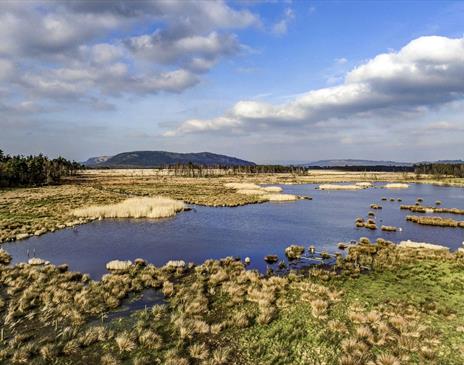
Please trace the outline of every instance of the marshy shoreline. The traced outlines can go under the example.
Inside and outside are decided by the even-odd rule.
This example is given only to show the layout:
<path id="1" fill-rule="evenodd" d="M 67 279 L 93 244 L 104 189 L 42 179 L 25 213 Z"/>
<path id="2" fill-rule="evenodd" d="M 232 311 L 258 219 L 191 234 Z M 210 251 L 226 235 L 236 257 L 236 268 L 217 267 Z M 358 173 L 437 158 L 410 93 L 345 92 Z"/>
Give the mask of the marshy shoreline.
<path id="1" fill-rule="evenodd" d="M 109 270 L 100 280 L 94 280 L 88 274 L 69 271 L 68 265 L 53 265 L 37 260 L 26 263 L 9 264 L 11 258 L 5 250 L 0 251 L 0 320 L 3 328 L 0 334 L 0 362 L 16 364 L 163 364 L 301 364 L 314 362 L 338 365 L 360 364 L 462 364 L 464 351 L 464 249 L 451 252 L 445 247 L 403 241 L 398 245 L 384 239 L 362 238 L 350 243 L 339 243 L 337 254 L 312 246 L 293 244 L 284 251 L 269 251 L 269 256 L 275 256 L 265 273 L 250 269 L 247 257 L 215 259 L 196 264 L 176 260 L 164 266 L 156 266 L 142 259 L 108 263 Z M 186 204 L 211 207 L 230 207 L 261 203 L 276 204 L 313 204 L 298 201 L 301 195 L 283 193 L 278 185 L 315 184 L 349 184 L 359 187 L 349 191 L 320 191 L 325 196 L 332 194 L 361 194 L 364 189 L 374 189 L 366 183 L 423 183 L 403 174 L 318 173 L 302 176 L 286 174 L 193 178 L 151 175 L 147 172 L 90 171 L 68 180 L 65 185 L 0 191 L 0 240 L 4 242 L 72 227 L 108 217 L 154 217 L 171 216 L 187 208 Z M 421 205 L 405 205 L 401 210 L 398 195 L 372 202 L 372 211 L 365 205 L 366 218 L 358 218 L 359 226 L 376 229 L 398 238 L 397 227 L 383 222 L 377 217 L 392 209 L 422 213 Z M 134 309 L 121 316 L 114 314 L 128 302 L 140 298 L 148 290 L 156 293 L 156 303 Z M 152 200 L 161 196 L 167 199 L 168 211 L 158 211 Z M 127 202 L 136 201 L 150 202 L 143 212 L 131 210 Z M 461 210 L 434 206 L 434 213 L 461 214 Z"/>
<path id="2" fill-rule="evenodd" d="M 362 238 L 349 248 L 346 257 L 339 256 L 335 265 L 288 272 L 284 275 L 264 274 L 248 270 L 242 261 L 232 258 L 209 260 L 198 266 L 182 263 L 156 267 L 142 260 L 106 275 L 99 281 L 94 281 L 84 274 L 69 272 L 65 266 L 19 264 L 7 267 L 8 253 L 1 252 L 0 279 L 5 290 L 1 294 L 3 331 L 0 346 L 1 361 L 12 363 L 133 364 L 249 364 L 282 361 L 286 364 L 299 363 L 301 356 L 316 358 L 328 364 L 401 362 L 411 364 L 462 364 L 462 352 L 456 351 L 464 326 L 461 290 L 456 289 L 464 279 L 464 252 L 451 253 L 446 249 L 399 246 L 384 240 L 373 242 Z M 129 297 L 138 295 L 149 288 L 159 291 L 165 298 L 161 303 L 135 311 L 129 316 L 106 320 Z M 415 295 L 401 295 L 405 290 Z"/>

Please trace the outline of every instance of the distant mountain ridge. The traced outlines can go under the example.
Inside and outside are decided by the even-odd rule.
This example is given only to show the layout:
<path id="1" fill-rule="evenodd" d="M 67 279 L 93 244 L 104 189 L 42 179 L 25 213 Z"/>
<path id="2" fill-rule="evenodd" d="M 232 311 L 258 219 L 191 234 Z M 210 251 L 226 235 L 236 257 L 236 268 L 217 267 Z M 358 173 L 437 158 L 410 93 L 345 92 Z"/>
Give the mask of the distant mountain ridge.
<path id="1" fill-rule="evenodd" d="M 314 161 L 306 163 L 301 164 L 301 166 L 310 167 L 329 167 L 352 166 L 413 166 L 415 163 L 407 162 L 386 161 L 378 160 L 372 160 L 350 159 L 335 159 L 331 160 L 324 160 Z"/>
<path id="2" fill-rule="evenodd" d="M 255 166 L 254 162 L 244 160 L 229 156 L 207 152 L 193 153 L 181 153 L 162 151 L 134 151 L 121 153 L 113 156 L 102 156 L 89 158 L 84 164 L 89 167 L 157 167 L 166 165 L 183 164 L 187 164 L 191 163 L 196 165 L 211 166 L 217 165 L 228 166 Z"/>

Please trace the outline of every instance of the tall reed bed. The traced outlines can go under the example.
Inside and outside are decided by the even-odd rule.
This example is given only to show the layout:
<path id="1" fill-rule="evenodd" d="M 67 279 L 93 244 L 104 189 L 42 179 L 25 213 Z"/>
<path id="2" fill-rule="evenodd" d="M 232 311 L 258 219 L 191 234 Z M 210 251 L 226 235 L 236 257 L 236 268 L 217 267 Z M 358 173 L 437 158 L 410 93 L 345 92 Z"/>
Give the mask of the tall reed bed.
<path id="1" fill-rule="evenodd" d="M 77 209 L 73 211 L 73 215 L 80 217 L 93 218 L 164 218 L 173 216 L 177 213 L 185 209 L 185 205 L 182 201 L 161 197 L 145 197 L 141 198 L 130 198 L 120 203 L 108 205 L 97 206 L 93 206 Z"/>
<path id="2" fill-rule="evenodd" d="M 295 195 L 291 194 L 282 194 L 282 188 L 277 186 L 270 186 L 264 187 L 251 183 L 228 183 L 223 185 L 226 187 L 231 188 L 236 190 L 236 193 L 246 195 L 254 195 L 258 196 L 263 199 L 263 201 L 279 202 L 290 201 L 294 201 L 299 199 L 299 197 Z"/>

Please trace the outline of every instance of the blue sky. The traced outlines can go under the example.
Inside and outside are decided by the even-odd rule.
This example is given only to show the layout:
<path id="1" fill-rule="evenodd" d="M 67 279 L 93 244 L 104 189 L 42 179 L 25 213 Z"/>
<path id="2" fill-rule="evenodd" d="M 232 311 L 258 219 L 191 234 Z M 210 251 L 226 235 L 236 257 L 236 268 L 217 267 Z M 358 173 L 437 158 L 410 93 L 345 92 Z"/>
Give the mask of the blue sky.
<path id="1" fill-rule="evenodd" d="M 132 150 L 208 151 L 229 154 L 258 162 L 301 161 L 335 158 L 359 158 L 412 161 L 463 158 L 464 146 L 464 3 L 439 1 L 412 2 L 286 1 L 208 1 L 198 2 L 176 1 L 41 1 L 19 2 L 4 1 L 0 6 L 0 148 L 9 153 L 60 155 L 77 160 Z"/>

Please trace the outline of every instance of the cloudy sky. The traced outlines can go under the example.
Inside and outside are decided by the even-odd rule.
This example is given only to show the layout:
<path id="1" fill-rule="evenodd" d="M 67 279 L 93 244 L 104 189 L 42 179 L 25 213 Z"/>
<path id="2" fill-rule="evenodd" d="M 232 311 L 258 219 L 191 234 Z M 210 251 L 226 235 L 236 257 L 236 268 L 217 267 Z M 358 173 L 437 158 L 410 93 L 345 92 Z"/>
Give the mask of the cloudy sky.
<path id="1" fill-rule="evenodd" d="M 164 150 L 184 152 L 208 151 L 229 154 L 257 162 L 294 161 L 340 158 L 360 158 L 411 161 L 464 158 L 464 2 L 417 2 L 279 1 L 84 1 L 4 1 L 0 3 L 0 149 L 11 154 L 44 153 L 53 157 L 58 155 L 82 161 L 89 157 L 134 150 Z"/>

